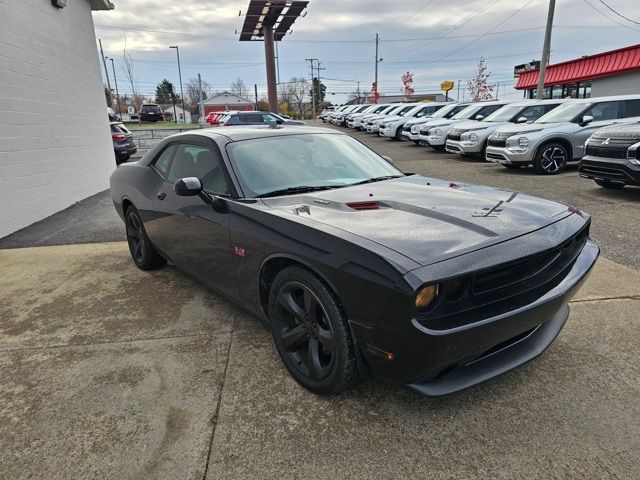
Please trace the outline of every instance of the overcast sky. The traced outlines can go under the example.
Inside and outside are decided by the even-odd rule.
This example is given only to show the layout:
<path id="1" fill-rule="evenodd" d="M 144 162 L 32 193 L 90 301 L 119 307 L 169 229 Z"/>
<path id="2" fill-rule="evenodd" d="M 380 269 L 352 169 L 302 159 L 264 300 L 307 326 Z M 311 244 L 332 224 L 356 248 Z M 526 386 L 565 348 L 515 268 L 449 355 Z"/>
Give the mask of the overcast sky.
<path id="1" fill-rule="evenodd" d="M 306 58 L 318 58 L 325 69 L 321 73 L 329 93 L 327 100 L 340 103 L 346 99 L 346 94 L 355 90 L 357 80 L 363 90 L 370 90 L 374 75 L 375 33 L 380 35 L 379 83 L 382 94 L 400 94 L 402 87 L 400 76 L 408 70 L 413 73 L 416 93 L 435 93 L 443 80 L 462 80 L 462 87 L 473 74 L 479 57 L 484 56 L 502 98 L 518 98 L 522 94 L 514 90 L 513 66 L 540 58 L 548 0 L 310 0 L 305 18 L 298 19 L 287 36 L 278 44 L 280 81 L 285 81 L 295 76 L 310 76 Z M 125 46 L 134 60 L 140 90 L 152 97 L 157 83 L 166 78 L 179 85 L 175 51 L 168 45 L 179 45 L 182 65 L 183 83 L 199 74 L 217 90 L 226 90 L 237 76 L 252 90 L 257 83 L 260 97 L 267 91 L 262 42 L 239 42 L 236 30 L 240 31 L 249 0 L 183 0 L 172 2 L 157 0 L 112 0 L 116 6 L 115 11 L 93 13 L 97 37 L 102 39 L 105 55 L 115 58 L 120 91 L 127 90 L 121 68 L 121 59 Z M 558 0 L 556 9 L 552 42 L 551 63 L 640 43 L 640 26 L 615 14 L 598 0 Z M 634 21 L 640 22 L 639 0 L 604 0 L 610 7 Z"/>

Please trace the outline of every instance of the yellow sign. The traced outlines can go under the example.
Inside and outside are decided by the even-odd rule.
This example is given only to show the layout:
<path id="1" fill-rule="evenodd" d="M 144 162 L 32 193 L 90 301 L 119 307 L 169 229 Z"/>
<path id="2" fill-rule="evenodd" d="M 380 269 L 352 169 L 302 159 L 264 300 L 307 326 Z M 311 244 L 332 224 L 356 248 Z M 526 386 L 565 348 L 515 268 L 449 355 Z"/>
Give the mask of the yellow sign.
<path id="1" fill-rule="evenodd" d="M 446 92 L 454 88 L 455 84 L 453 81 L 443 81 L 440 86 L 441 90 Z"/>

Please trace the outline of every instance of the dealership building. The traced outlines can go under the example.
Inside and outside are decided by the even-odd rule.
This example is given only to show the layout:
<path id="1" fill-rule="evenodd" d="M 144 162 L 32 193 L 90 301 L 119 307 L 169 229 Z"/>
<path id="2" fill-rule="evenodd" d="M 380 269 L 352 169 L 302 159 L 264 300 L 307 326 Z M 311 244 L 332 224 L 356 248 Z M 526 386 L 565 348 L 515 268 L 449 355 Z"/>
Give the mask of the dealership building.
<path id="1" fill-rule="evenodd" d="M 581 98 L 640 93 L 640 44 L 583 57 L 577 59 L 549 65 L 545 75 L 545 98 Z M 514 75 L 518 78 L 515 88 L 524 91 L 526 98 L 535 98 L 539 73 L 537 61 L 530 64 L 520 65 L 515 68 Z"/>
<path id="2" fill-rule="evenodd" d="M 110 0 L 1 0 L 0 5 L 0 135 L 0 238 L 29 225 L 109 187 L 109 176 L 116 167 L 91 11 L 114 9 Z"/>

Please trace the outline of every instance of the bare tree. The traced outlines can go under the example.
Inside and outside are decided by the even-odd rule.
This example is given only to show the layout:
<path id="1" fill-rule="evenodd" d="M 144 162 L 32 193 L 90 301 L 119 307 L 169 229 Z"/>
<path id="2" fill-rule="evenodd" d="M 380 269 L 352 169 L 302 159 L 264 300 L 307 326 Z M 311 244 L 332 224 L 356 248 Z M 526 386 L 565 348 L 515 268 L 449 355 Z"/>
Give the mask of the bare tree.
<path id="1" fill-rule="evenodd" d="M 306 114 L 308 99 L 309 101 L 310 85 L 306 78 L 302 77 L 293 77 L 286 85 L 286 90 L 290 99 L 289 103 L 295 105 L 296 111 L 300 118 L 304 118 Z"/>
<path id="2" fill-rule="evenodd" d="M 188 110 L 192 113 L 196 113 L 198 110 L 198 105 L 200 101 L 200 86 L 197 78 L 192 78 L 187 81 L 185 96 L 185 103 Z M 202 80 L 202 87 L 203 99 L 210 98 L 212 90 L 210 84 L 204 80 Z"/>
<path id="3" fill-rule="evenodd" d="M 137 79 L 135 75 L 134 61 L 130 54 L 125 49 L 123 53 L 123 60 L 124 66 L 122 66 L 127 81 L 131 90 L 132 96 L 132 103 L 137 112 L 139 113 L 141 108 L 144 101 L 144 96 L 139 94 L 138 84 Z"/>
<path id="4" fill-rule="evenodd" d="M 485 60 L 481 56 L 477 67 L 477 71 L 472 78 L 467 81 L 467 88 L 472 101 L 476 101 L 489 100 L 493 98 L 493 92 L 494 86 L 488 83 L 488 79 L 491 74 L 488 70 Z"/>
<path id="5" fill-rule="evenodd" d="M 235 81 L 232 82 L 230 88 L 230 92 L 241 97 L 247 97 L 248 93 L 248 90 L 245 85 L 243 81 L 239 76 Z"/>

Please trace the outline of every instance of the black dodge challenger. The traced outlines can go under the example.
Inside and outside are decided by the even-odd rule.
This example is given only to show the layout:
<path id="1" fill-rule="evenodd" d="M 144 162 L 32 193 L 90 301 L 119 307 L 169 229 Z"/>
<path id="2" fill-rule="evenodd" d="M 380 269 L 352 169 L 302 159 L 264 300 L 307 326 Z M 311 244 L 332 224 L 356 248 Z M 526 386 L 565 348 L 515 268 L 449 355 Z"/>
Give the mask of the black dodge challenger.
<path id="1" fill-rule="evenodd" d="M 445 181 L 400 172 L 388 158 L 382 157 L 347 135 L 331 130 L 307 127 L 232 127 L 175 135 L 162 140 L 139 161 L 119 166 L 111 177 L 111 193 L 115 207 L 125 223 L 129 247 L 135 264 L 143 270 L 160 267 L 167 261 L 261 317 L 269 325 L 278 352 L 291 375 L 308 390 L 323 394 L 336 393 L 360 379 L 374 376 L 433 396 L 451 393 L 496 376 L 537 357 L 555 339 L 569 316 L 569 301 L 584 281 L 600 251 L 589 237 L 590 216 L 572 207 L 521 193 Z"/>

